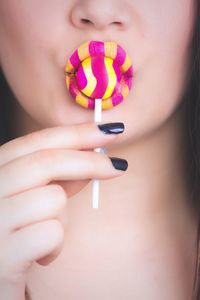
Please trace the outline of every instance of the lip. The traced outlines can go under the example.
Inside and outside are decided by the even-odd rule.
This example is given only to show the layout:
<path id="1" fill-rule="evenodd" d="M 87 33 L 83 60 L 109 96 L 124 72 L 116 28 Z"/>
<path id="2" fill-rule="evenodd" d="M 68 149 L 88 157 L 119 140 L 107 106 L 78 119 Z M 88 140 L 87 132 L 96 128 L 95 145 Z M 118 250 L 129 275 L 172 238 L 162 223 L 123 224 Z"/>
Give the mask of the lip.
<path id="1" fill-rule="evenodd" d="M 66 84 L 70 94 L 73 99 L 80 105 L 86 108 L 90 109 L 94 109 L 95 105 L 95 98 L 89 97 L 83 94 L 78 87 L 76 78 L 76 74 L 82 62 L 89 58 L 101 57 L 108 58 L 112 59 L 113 61 L 118 67 L 121 74 L 121 80 L 119 83 L 118 87 L 114 90 L 112 95 L 107 99 L 102 99 L 102 109 L 109 109 L 119 104 L 127 97 L 132 86 L 133 75 L 134 73 L 132 63 L 130 58 L 124 49 L 120 45 L 115 42 L 109 41 L 105 42 L 101 41 L 87 41 L 74 51 L 68 60 L 65 68 L 66 76 Z"/>

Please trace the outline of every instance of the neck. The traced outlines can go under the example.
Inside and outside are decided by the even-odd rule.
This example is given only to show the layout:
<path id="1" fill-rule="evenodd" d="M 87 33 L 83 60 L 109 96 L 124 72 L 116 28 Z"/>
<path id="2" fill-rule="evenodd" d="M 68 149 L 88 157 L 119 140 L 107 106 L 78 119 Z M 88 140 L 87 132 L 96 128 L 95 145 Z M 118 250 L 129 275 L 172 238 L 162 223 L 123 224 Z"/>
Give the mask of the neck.
<path id="1" fill-rule="evenodd" d="M 122 157 L 128 160 L 129 166 L 128 170 L 121 176 L 115 179 L 105 180 L 100 182 L 100 207 L 109 210 L 109 215 L 124 214 L 127 216 L 127 207 L 130 214 L 130 218 L 132 218 L 134 211 L 137 217 L 147 219 L 147 213 L 149 218 L 157 215 L 167 216 L 174 214 L 175 218 L 180 217 L 182 222 L 187 217 L 194 219 L 193 212 L 194 210 L 191 204 L 190 197 L 190 188 L 187 176 L 188 167 L 187 166 L 187 139 L 184 128 L 184 114 L 182 110 L 179 110 L 161 127 L 155 132 L 145 138 L 129 144 L 124 147 L 117 147 L 108 149 L 107 154 L 110 156 Z M 91 184 L 84 190 L 85 196 L 82 194 L 78 195 L 77 208 L 85 205 L 85 199 L 89 199 L 89 210 L 91 206 Z"/>

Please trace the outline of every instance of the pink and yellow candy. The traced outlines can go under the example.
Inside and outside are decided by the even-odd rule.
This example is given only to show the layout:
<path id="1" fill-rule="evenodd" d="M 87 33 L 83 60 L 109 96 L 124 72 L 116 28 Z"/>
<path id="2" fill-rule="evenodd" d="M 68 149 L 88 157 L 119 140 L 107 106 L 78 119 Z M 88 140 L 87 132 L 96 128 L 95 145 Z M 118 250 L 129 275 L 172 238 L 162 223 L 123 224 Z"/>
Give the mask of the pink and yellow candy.
<path id="1" fill-rule="evenodd" d="M 133 67 L 130 59 L 123 48 L 114 42 L 89 41 L 80 46 L 71 56 L 66 65 L 66 83 L 70 94 L 75 101 L 80 105 L 91 110 L 95 108 L 95 99 L 102 99 L 102 109 L 109 109 L 121 103 L 128 95 L 132 85 L 133 73 Z"/>

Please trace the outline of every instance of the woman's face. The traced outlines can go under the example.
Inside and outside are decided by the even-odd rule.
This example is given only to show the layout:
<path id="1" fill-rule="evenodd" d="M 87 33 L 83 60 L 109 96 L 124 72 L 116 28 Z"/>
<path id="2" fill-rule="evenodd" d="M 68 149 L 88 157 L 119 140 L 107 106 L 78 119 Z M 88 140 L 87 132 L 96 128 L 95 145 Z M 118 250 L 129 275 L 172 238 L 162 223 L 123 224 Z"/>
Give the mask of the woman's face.
<path id="1" fill-rule="evenodd" d="M 187 77 L 189 50 L 195 18 L 195 5 L 194 0 L 89 0 L 20 0 L 0 0 L 0 62 L 4 73 L 17 99 L 24 108 L 41 127 L 46 127 L 79 123 L 92 121 L 94 117 L 94 112 L 78 106 L 69 96 L 65 83 L 65 65 L 72 52 L 84 42 L 90 40 L 114 41 L 120 44 L 128 53 L 132 60 L 135 72 L 132 90 L 123 103 L 112 109 L 103 112 L 103 122 L 124 121 L 126 128 L 126 132 L 123 138 L 126 142 L 150 133 L 158 128 L 174 113 L 180 102 Z"/>

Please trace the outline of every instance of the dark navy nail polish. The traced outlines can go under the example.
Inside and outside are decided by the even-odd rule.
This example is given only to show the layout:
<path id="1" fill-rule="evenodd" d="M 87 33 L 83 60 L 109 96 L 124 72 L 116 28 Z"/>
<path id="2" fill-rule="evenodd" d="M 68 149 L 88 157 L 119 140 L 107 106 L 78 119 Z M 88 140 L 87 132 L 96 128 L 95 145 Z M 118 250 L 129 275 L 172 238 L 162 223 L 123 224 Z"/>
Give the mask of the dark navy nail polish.
<path id="1" fill-rule="evenodd" d="M 120 134 L 124 132 L 124 124 L 120 122 L 116 122 L 118 123 L 108 123 L 100 125 L 98 125 L 99 129 L 106 134 Z"/>
<path id="2" fill-rule="evenodd" d="M 112 163 L 114 168 L 118 170 L 125 171 L 127 170 L 128 166 L 128 162 L 126 160 L 114 157 L 110 157 Z"/>

